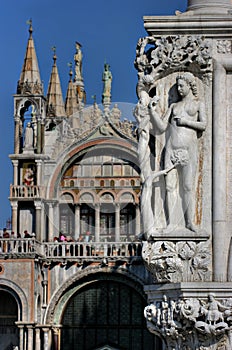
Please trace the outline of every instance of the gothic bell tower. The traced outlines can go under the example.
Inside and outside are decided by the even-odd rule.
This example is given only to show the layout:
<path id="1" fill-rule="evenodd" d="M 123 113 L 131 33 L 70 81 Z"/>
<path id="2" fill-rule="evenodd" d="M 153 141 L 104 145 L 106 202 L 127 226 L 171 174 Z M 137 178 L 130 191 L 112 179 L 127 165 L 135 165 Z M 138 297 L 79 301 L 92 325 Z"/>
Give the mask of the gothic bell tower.
<path id="1" fill-rule="evenodd" d="M 29 35 L 24 62 L 14 98 L 14 154 L 10 155 L 14 169 L 13 184 L 10 191 L 10 201 L 12 209 L 12 230 L 16 233 L 20 232 L 21 234 L 26 230 L 31 233 L 35 232 L 36 226 L 38 234 L 37 238 L 40 239 L 41 230 L 38 227 L 41 220 L 42 199 L 41 174 L 43 160 L 45 111 L 46 100 L 43 90 L 43 86 L 40 75 L 33 37 L 32 36 L 33 30 L 31 21 L 29 21 Z"/>

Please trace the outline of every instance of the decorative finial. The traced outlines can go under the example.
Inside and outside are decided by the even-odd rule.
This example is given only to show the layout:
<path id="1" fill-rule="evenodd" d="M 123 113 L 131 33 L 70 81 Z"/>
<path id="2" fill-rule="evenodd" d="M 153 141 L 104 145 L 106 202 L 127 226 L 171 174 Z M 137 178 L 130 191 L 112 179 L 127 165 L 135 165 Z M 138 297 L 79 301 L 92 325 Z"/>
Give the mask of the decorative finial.
<path id="1" fill-rule="evenodd" d="M 25 23 L 29 25 L 29 29 L 30 37 L 32 35 L 33 31 L 32 23 L 32 19 L 30 19 Z"/>
<path id="2" fill-rule="evenodd" d="M 70 63 L 69 61 L 68 66 L 70 68 L 69 72 L 70 80 L 71 82 L 73 74 L 72 68 L 72 64 L 73 65 L 71 61 Z"/>
<path id="3" fill-rule="evenodd" d="M 54 64 L 57 58 L 56 53 L 56 46 L 54 46 L 51 48 L 54 54 L 53 53 L 53 58 L 54 62 Z"/>
<path id="4" fill-rule="evenodd" d="M 96 102 L 96 95 L 97 94 L 91 96 L 91 97 L 94 101 L 94 105 Z"/>

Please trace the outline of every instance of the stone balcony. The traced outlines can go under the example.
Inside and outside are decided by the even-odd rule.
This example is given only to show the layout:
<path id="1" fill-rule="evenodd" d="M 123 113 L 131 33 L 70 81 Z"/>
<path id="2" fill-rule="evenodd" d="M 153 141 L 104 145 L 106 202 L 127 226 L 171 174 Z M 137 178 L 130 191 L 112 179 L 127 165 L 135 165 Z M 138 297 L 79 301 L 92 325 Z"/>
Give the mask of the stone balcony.
<path id="1" fill-rule="evenodd" d="M 10 198 L 13 199 L 21 199 L 36 198 L 40 198 L 44 197 L 45 190 L 43 186 L 39 186 L 33 185 L 35 186 L 16 185 L 10 185 Z"/>
<path id="2" fill-rule="evenodd" d="M 0 238 L 0 259 L 38 258 L 41 258 L 47 261 L 79 261 L 83 260 L 88 261 L 100 261 L 104 258 L 114 261 L 119 260 L 129 261 L 136 260 L 141 260 L 141 256 L 142 246 L 140 242 L 94 242 L 88 243 L 80 242 L 45 242 L 41 243 L 34 238 L 15 239 L 7 238 Z"/>

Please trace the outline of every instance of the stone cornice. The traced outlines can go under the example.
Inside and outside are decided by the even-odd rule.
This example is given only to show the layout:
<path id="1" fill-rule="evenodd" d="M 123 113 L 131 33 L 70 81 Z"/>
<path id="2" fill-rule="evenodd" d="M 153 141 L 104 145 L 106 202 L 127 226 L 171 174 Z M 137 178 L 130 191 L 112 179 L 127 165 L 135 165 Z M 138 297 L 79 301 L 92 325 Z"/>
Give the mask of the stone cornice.
<path id="1" fill-rule="evenodd" d="M 196 34 L 209 37 L 231 37 L 232 31 L 232 16 L 230 15 L 221 16 L 215 15 L 206 15 L 202 16 L 196 15 L 191 15 L 192 12 L 181 14 L 174 16 L 143 16 L 144 26 L 149 35 L 154 35 L 158 37 L 172 33 L 172 35 L 181 34 L 189 34 L 191 35 Z"/>

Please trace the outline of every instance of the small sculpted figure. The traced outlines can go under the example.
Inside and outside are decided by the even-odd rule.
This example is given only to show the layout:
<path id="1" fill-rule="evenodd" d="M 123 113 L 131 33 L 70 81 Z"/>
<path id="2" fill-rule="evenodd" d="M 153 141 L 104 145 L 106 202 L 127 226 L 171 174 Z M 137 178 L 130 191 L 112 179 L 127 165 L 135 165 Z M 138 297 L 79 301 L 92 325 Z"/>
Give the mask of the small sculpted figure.
<path id="1" fill-rule="evenodd" d="M 33 146 L 33 129 L 31 125 L 31 123 L 27 123 L 26 129 L 25 129 L 24 146 L 25 149 L 31 149 Z"/>
<path id="2" fill-rule="evenodd" d="M 112 73 L 111 73 L 109 64 L 105 63 L 104 66 L 104 70 L 102 78 L 102 80 L 104 84 L 103 96 L 106 97 L 111 97 L 111 91 L 112 77 Z"/>
<path id="3" fill-rule="evenodd" d="M 33 186 L 34 184 L 34 173 L 32 169 L 31 168 L 27 168 L 25 172 L 24 179 L 23 177 L 24 183 L 27 186 Z"/>
<path id="4" fill-rule="evenodd" d="M 76 52 L 74 56 L 75 66 L 75 81 L 82 80 L 83 80 L 82 75 L 82 57 L 81 44 L 77 42 L 76 43 Z"/>

